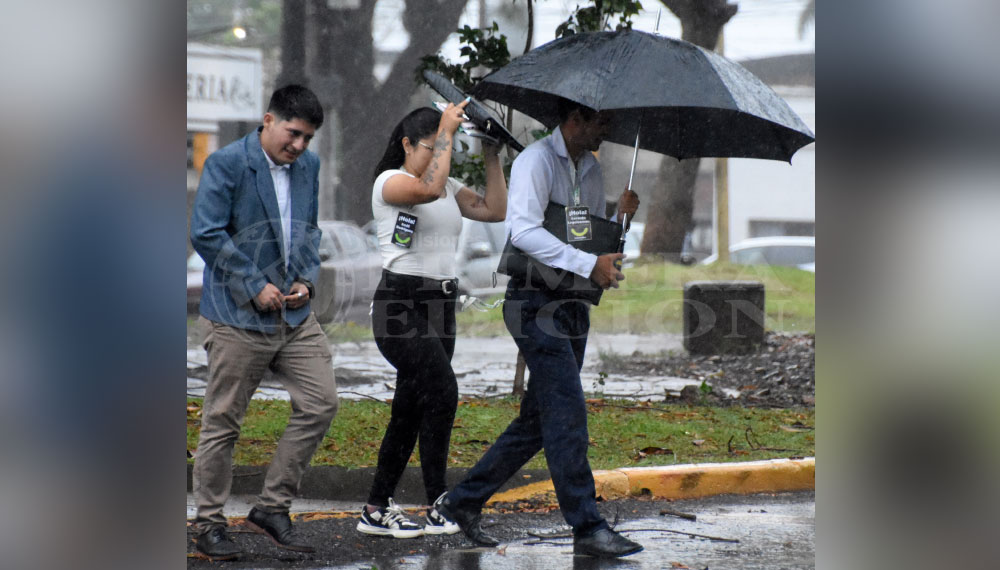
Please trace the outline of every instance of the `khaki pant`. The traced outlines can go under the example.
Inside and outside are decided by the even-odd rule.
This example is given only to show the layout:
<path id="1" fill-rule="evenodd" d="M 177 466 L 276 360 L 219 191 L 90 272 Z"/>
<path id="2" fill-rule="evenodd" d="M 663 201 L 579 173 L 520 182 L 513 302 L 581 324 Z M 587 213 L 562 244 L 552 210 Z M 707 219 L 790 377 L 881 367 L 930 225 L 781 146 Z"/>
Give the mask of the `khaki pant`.
<path id="1" fill-rule="evenodd" d="M 223 507 L 231 491 L 233 450 L 250 400 L 268 367 L 272 368 L 290 395 L 292 412 L 265 476 L 264 485 L 256 506 L 267 512 L 287 512 L 298 489 L 302 476 L 338 409 L 338 400 L 328 340 L 313 313 L 295 329 L 287 325 L 278 333 L 268 334 L 245 330 L 199 318 L 207 332 L 204 343 L 208 356 L 209 373 L 202 414 L 202 424 L 193 473 L 197 507 L 196 526 L 203 530 L 213 525 L 227 525 Z"/>

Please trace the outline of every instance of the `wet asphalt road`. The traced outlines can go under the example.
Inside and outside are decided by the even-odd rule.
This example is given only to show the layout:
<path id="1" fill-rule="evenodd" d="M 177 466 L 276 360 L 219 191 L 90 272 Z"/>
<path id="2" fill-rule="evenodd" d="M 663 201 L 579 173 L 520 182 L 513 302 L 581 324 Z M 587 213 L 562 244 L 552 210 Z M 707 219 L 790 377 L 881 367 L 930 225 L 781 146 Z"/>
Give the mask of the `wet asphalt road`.
<path id="1" fill-rule="evenodd" d="M 598 506 L 609 522 L 617 520 L 617 530 L 644 545 L 644 551 L 622 559 L 604 560 L 572 555 L 572 538 L 539 539 L 531 534 L 568 532 L 558 509 L 540 508 L 528 513 L 511 505 L 501 505 L 498 511 L 484 513 L 484 527 L 503 542 L 499 548 L 474 548 L 462 534 L 403 540 L 362 535 L 355 530 L 356 512 L 337 517 L 313 518 L 307 515 L 296 523 L 300 533 L 318 548 L 316 554 L 306 555 L 280 550 L 263 536 L 250 533 L 233 521 L 233 538 L 247 551 L 239 561 L 213 563 L 188 556 L 188 568 L 233 568 L 438 569 L 529 569 L 550 570 L 603 568 L 644 569 L 677 568 L 762 570 L 815 568 L 815 498 L 812 492 L 771 495 L 729 496 L 671 502 L 641 498 L 601 502 Z M 664 508 L 697 515 L 697 521 L 659 514 Z M 195 550 L 189 539 L 189 554 Z"/>

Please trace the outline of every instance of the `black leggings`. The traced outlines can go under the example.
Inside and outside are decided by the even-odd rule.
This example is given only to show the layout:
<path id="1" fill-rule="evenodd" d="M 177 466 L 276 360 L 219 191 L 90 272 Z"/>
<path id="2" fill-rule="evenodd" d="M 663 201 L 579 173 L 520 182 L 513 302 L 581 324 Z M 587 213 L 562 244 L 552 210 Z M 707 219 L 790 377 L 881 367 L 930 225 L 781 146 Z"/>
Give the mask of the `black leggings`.
<path id="1" fill-rule="evenodd" d="M 376 473 L 367 503 L 385 507 L 393 494 L 418 439 L 423 478 L 429 505 L 446 490 L 445 475 L 450 439 L 458 398 L 457 383 L 451 364 L 455 343 L 455 308 L 457 294 L 452 286 L 446 294 L 436 281 L 384 271 L 375 295 L 372 316 L 374 337 L 380 352 L 397 369 L 397 380 L 390 420 L 380 447 Z"/>

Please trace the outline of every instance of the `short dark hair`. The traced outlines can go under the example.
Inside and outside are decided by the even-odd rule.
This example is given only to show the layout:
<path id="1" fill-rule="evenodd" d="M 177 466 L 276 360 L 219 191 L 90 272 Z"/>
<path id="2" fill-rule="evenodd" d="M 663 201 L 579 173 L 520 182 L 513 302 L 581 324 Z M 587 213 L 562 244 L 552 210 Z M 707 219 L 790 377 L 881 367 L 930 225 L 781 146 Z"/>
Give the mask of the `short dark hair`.
<path id="1" fill-rule="evenodd" d="M 318 129 L 322 125 L 324 118 L 323 109 L 316 95 L 309 89 L 300 85 L 290 84 L 275 90 L 268 105 L 267 112 L 274 114 L 284 120 L 303 119 Z"/>
<path id="2" fill-rule="evenodd" d="M 566 121 L 570 114 L 574 111 L 579 111 L 584 120 L 591 121 L 598 111 L 572 100 L 560 98 L 558 102 L 558 110 L 559 122 L 562 123 Z"/>

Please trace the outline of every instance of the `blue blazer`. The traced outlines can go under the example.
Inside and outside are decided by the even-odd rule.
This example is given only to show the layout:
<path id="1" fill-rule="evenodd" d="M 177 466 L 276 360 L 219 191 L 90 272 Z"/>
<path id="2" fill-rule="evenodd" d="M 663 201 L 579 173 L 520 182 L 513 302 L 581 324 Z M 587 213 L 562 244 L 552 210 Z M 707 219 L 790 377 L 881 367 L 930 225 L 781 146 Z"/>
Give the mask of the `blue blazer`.
<path id="1" fill-rule="evenodd" d="M 309 303 L 297 309 L 265 312 L 258 311 L 253 300 L 269 281 L 287 295 L 294 281 L 304 279 L 315 284 L 319 275 L 320 261 L 318 251 L 321 232 L 317 226 L 319 158 L 308 150 L 290 165 L 291 230 L 290 252 L 283 252 L 280 214 L 268 163 L 261 147 L 259 129 L 211 154 L 205 163 L 193 207 L 190 236 L 194 248 L 205 261 L 200 314 L 210 320 L 240 328 L 262 332 L 278 332 L 282 320 L 293 326 L 301 324 L 312 310 Z"/>

